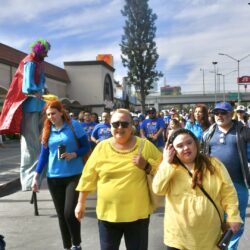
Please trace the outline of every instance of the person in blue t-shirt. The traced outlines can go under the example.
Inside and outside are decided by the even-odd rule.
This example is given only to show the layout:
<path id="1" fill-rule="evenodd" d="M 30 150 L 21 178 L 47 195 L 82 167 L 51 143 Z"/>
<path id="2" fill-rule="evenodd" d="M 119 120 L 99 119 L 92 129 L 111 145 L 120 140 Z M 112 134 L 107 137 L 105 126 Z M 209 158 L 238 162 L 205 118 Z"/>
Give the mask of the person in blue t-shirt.
<path id="1" fill-rule="evenodd" d="M 90 147 L 86 133 L 83 130 L 79 122 L 71 119 L 64 109 L 62 103 L 58 100 L 47 103 L 45 107 L 46 117 L 44 124 L 42 135 L 42 147 L 40 155 L 33 179 L 32 188 L 33 192 L 39 192 L 39 176 L 48 163 L 47 178 L 48 187 L 54 203 L 58 217 L 63 243 L 64 249 L 70 249 L 81 250 L 81 227 L 80 222 L 74 217 L 74 208 L 76 207 L 78 199 L 78 192 L 75 190 L 81 175 L 83 168 L 83 163 L 82 158 L 89 152 Z"/>
<path id="2" fill-rule="evenodd" d="M 202 139 L 203 133 L 208 129 L 210 125 L 208 117 L 208 110 L 205 104 L 197 104 L 194 109 L 194 112 L 191 113 L 189 119 L 186 123 L 185 128 L 193 132 L 200 142 Z"/>
<path id="3" fill-rule="evenodd" d="M 91 135 L 93 130 L 97 124 L 98 123 L 96 123 L 92 121 L 91 120 L 91 116 L 90 112 L 83 112 L 83 122 L 82 120 L 81 125 L 83 129 L 86 133 L 88 137 L 89 142 L 91 146 L 92 151 L 93 150 L 96 144 L 92 141 L 91 140 Z"/>
<path id="4" fill-rule="evenodd" d="M 102 119 L 103 123 L 100 123 L 96 125 L 92 132 L 91 139 L 95 144 L 97 144 L 101 141 L 109 138 L 112 137 L 111 130 L 111 126 L 110 121 L 111 117 L 109 112 L 105 111 L 102 114 Z"/>
<path id="5" fill-rule="evenodd" d="M 166 127 L 165 124 L 164 120 L 161 118 L 157 118 L 156 115 L 156 109 L 153 107 L 152 107 L 147 111 L 149 118 L 145 119 L 142 123 L 140 127 L 140 133 L 142 138 L 146 138 L 149 140 L 157 147 L 161 150 L 163 150 L 164 144 L 164 140 L 163 133 Z"/>

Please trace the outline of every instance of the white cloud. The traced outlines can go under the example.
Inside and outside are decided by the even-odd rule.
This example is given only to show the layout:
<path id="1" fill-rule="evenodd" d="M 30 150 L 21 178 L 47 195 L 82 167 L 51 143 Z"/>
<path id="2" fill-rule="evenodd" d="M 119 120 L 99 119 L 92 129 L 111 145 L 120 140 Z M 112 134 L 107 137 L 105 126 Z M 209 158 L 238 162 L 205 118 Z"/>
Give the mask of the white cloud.
<path id="1" fill-rule="evenodd" d="M 214 87 L 214 78 L 212 61 L 217 61 L 219 71 L 224 74 L 237 68 L 236 62 L 224 56 L 218 56 L 219 51 L 239 59 L 250 53 L 249 33 L 248 29 L 250 18 L 250 7 L 245 0 L 150 0 L 149 5 L 158 16 L 156 23 L 157 27 L 156 39 L 158 51 L 160 57 L 158 63 L 159 68 L 165 75 L 167 83 L 171 85 L 181 85 L 184 91 L 202 91 L 202 75 L 201 68 L 205 69 L 205 81 L 208 89 L 212 91 Z M 97 53 L 109 53 L 114 55 L 115 78 L 120 79 L 125 76 L 126 70 L 122 65 L 120 57 L 121 53 L 119 45 L 125 20 L 119 11 L 123 8 L 124 0 L 48 0 L 41 1 L 26 0 L 1 0 L 0 17 L 1 28 L 0 32 L 1 42 L 13 47 L 27 52 L 29 44 L 38 36 L 46 38 L 51 42 L 52 48 L 49 54 L 48 61 L 62 67 L 64 61 L 74 61 L 95 60 Z M 250 75 L 250 57 L 240 63 L 241 74 Z M 236 73 L 226 76 L 227 88 L 238 90 L 235 83 Z"/>

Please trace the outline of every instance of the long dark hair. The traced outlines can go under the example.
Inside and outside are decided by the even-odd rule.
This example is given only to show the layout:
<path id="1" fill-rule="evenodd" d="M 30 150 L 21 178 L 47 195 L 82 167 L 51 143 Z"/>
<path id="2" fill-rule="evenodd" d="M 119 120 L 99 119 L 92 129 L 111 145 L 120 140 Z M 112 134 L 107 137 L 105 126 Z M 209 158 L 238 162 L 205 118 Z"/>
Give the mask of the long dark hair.
<path id="1" fill-rule="evenodd" d="M 203 116 L 201 122 L 202 127 L 203 131 L 207 130 L 209 128 L 210 124 L 208 117 L 209 116 L 208 113 L 208 109 L 206 105 L 204 104 L 197 104 L 195 107 L 193 112 L 196 112 L 194 111 L 198 108 L 201 108 L 201 110 L 203 114 Z"/>

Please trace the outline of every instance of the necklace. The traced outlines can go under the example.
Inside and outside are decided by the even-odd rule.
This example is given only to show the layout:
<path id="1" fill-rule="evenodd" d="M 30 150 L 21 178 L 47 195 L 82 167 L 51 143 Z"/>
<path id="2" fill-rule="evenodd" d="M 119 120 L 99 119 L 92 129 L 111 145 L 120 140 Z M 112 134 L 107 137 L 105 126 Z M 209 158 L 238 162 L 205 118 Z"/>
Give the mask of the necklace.
<path id="1" fill-rule="evenodd" d="M 126 149 L 118 149 L 115 145 L 115 144 L 111 139 L 109 144 L 111 148 L 111 149 L 117 153 L 122 154 L 127 154 L 133 152 L 137 147 L 137 141 L 136 139 L 135 143 L 132 148 Z"/>

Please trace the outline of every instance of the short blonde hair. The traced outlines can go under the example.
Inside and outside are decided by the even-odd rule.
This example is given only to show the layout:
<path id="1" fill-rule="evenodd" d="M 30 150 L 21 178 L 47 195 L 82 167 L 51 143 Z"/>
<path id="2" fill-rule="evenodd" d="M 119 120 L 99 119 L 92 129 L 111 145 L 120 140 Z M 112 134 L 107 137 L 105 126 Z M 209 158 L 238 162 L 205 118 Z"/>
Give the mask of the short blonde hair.
<path id="1" fill-rule="evenodd" d="M 130 118 L 131 124 L 133 120 L 133 119 L 131 114 L 129 110 L 121 108 L 118 109 L 117 109 L 112 113 L 112 117 L 110 118 L 112 118 L 114 114 L 119 113 L 125 114 Z"/>

